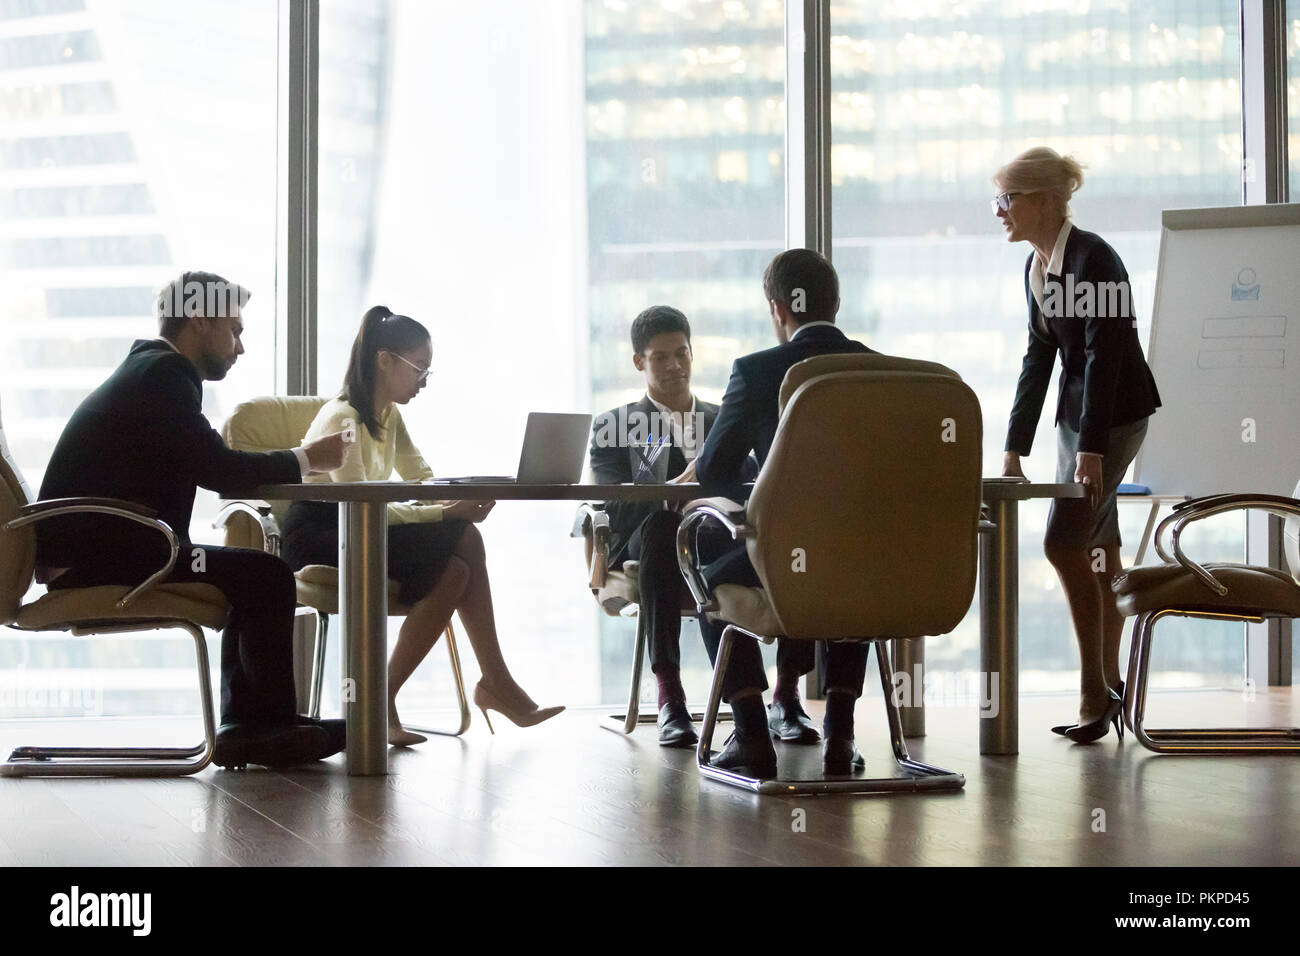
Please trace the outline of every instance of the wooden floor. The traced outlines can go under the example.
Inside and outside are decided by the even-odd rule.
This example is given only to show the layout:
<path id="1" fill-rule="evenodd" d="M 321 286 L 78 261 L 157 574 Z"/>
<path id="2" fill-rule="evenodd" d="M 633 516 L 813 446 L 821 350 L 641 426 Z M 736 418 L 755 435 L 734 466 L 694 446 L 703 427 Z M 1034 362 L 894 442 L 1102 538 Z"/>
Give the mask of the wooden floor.
<path id="1" fill-rule="evenodd" d="M 0 779 L 0 865 L 675 865 L 1294 865 L 1300 862 L 1300 757 L 1213 758 L 1156 756 L 1129 738 L 1080 747 L 1050 734 L 1047 727 L 1071 716 L 1068 698 L 1026 698 L 1021 707 L 1021 754 L 1016 757 L 979 757 L 973 711 L 966 708 L 930 708 L 927 737 L 908 742 L 914 756 L 967 774 L 965 790 L 954 794 L 761 798 L 699 778 L 690 752 L 658 748 L 651 727 L 627 739 L 599 728 L 593 711 L 571 711 L 540 727 L 523 730 L 507 725 L 491 737 L 479 716 L 463 739 L 434 738 L 415 749 L 391 752 L 389 777 L 351 778 L 338 757 L 295 772 L 209 770 L 181 779 Z M 1205 692 L 1152 695 L 1151 725 L 1297 724 L 1300 696 L 1283 687 L 1262 693 L 1248 706 L 1237 693 Z M 0 723 L 0 746 L 64 743 L 174 743 L 194 725 L 173 720 Z M 883 774 L 892 765 L 878 698 L 859 704 L 858 739 L 872 769 Z M 819 749 L 778 747 L 784 765 L 819 766 Z"/>

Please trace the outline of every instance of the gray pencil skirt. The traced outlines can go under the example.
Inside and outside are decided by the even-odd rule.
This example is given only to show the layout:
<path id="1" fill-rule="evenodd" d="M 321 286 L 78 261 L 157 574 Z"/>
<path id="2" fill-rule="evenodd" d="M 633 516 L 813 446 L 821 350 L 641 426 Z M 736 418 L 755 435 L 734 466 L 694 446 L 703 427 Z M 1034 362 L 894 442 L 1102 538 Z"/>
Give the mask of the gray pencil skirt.
<path id="1" fill-rule="evenodd" d="M 1094 512 L 1086 499 L 1053 499 L 1049 513 L 1044 543 L 1083 550 L 1122 544 L 1118 524 L 1117 489 L 1139 449 L 1147 431 L 1148 417 L 1134 422 L 1112 428 L 1109 433 L 1108 449 L 1103 458 L 1102 501 Z M 1056 481 L 1060 483 L 1074 483 L 1080 435 L 1063 422 L 1058 427 L 1058 455 Z"/>

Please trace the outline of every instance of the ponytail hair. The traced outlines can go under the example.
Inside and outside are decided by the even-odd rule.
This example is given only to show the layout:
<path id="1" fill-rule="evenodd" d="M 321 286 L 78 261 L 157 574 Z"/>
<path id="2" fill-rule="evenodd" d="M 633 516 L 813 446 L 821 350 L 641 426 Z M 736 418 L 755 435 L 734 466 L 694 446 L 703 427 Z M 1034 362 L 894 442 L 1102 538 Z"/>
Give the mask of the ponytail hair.
<path id="1" fill-rule="evenodd" d="M 395 314 L 385 306 L 379 305 L 369 309 L 362 318 L 361 327 L 353 344 L 340 398 L 346 401 L 357 411 L 359 419 L 375 440 L 382 440 L 382 433 L 374 403 L 374 393 L 378 352 L 386 350 L 398 353 L 419 347 L 430 340 L 429 333 L 423 325 L 408 316 Z"/>

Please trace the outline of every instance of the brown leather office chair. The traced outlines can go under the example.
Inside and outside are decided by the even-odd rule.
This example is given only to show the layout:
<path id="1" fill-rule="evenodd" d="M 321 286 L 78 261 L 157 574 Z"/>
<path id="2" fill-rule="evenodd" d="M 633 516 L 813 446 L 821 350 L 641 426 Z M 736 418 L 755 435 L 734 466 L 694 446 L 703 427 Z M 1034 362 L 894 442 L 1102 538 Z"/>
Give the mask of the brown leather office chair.
<path id="1" fill-rule="evenodd" d="M 223 427 L 223 438 L 232 449 L 263 452 L 299 446 L 319 410 L 328 399 L 314 396 L 257 397 L 237 406 Z M 339 568 L 329 565 L 308 565 L 296 573 L 297 599 L 302 613 L 313 615 L 316 622 L 307 705 L 308 716 L 319 717 L 330 616 L 339 613 Z M 226 546 L 263 549 L 279 555 L 281 530 L 290 502 L 284 501 L 237 500 L 226 503 L 213 525 L 224 530 Z M 408 726 L 410 730 L 447 736 L 462 735 L 472 723 L 453 626 L 449 623 L 444 634 L 460 711 L 459 725 L 454 729 Z M 388 616 L 405 616 L 411 609 L 398 600 L 399 583 L 388 581 Z"/>
<path id="2" fill-rule="evenodd" d="M 887 640 L 916 640 L 950 631 L 963 619 L 974 595 L 981 491 L 982 420 L 977 397 L 952 370 L 930 363 L 879 355 L 834 355 L 807 359 L 789 370 L 780 393 L 781 419 L 773 444 L 745 508 L 725 499 L 706 499 L 687 506 L 679 533 L 679 560 L 701 610 L 727 623 L 722 636 L 696 762 L 702 775 L 760 793 L 882 792 L 961 788 L 965 776 L 911 759 L 904 743 Z M 767 641 L 777 638 L 867 641 L 875 645 L 893 752 L 903 777 L 868 778 L 863 775 L 803 780 L 753 778 L 711 766 L 711 741 L 733 640 L 738 633 Z M 763 587 L 721 585 L 711 592 L 697 570 L 692 528 L 703 520 L 717 520 L 745 545 Z"/>
<path id="3" fill-rule="evenodd" d="M 1112 583 L 1121 615 L 1135 616 L 1125 690 L 1124 713 L 1126 724 L 1145 748 L 1164 754 L 1300 753 L 1300 728 L 1145 728 L 1145 715 L 1155 623 L 1167 616 L 1235 620 L 1258 623 L 1270 618 L 1300 618 L 1300 483 L 1290 497 L 1259 494 L 1224 494 L 1207 496 L 1180 503 L 1157 528 L 1152 542 L 1163 564 L 1134 567 L 1117 576 Z M 1184 553 L 1179 538 L 1189 525 L 1214 515 L 1250 509 L 1264 510 L 1285 520 L 1284 544 L 1289 571 L 1237 563 L 1200 564 Z M 1170 532 L 1169 550 L 1163 541 L 1167 528 Z"/>
<path id="4" fill-rule="evenodd" d="M 27 631 L 67 631 L 79 636 L 131 633 L 175 628 L 184 630 L 194 639 L 205 739 L 193 747 L 76 747 L 24 746 L 14 749 L 0 770 L 2 776 L 176 776 L 198 772 L 210 763 L 216 738 L 208 654 L 202 628 L 223 629 L 230 609 L 222 592 L 211 585 L 192 583 L 159 583 L 173 568 L 180 550 L 176 534 L 151 510 L 129 501 L 103 498 L 62 498 L 33 503 L 29 490 L 7 448 L 0 429 L 0 625 Z M 53 516 L 90 513 L 109 514 L 153 528 L 166 539 L 172 551 L 166 564 L 137 587 L 105 586 L 55 590 L 25 605 L 22 601 L 32 585 L 35 568 L 35 523 Z"/>

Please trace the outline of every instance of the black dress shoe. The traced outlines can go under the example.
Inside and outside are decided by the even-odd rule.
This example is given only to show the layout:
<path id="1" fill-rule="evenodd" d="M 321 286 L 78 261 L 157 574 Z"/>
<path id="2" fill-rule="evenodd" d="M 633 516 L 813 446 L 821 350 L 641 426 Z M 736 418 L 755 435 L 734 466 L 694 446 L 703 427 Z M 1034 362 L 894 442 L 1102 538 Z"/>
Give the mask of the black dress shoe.
<path id="1" fill-rule="evenodd" d="M 676 700 L 669 700 L 659 709 L 657 723 L 660 746 L 692 749 L 698 742 L 698 737 L 693 727 L 691 717 L 684 701 Z"/>
<path id="2" fill-rule="evenodd" d="M 789 704 L 774 700 L 768 707 L 768 724 L 773 738 L 788 743 L 811 745 L 818 742 L 822 736 L 797 699 Z"/>
<path id="3" fill-rule="evenodd" d="M 775 751 L 767 734 L 753 734 L 742 736 L 734 731 L 726 740 L 723 750 L 713 755 L 709 764 L 720 769 L 737 771 L 748 770 L 750 776 L 761 778 L 774 778 L 778 772 Z"/>
<path id="4" fill-rule="evenodd" d="M 823 768 L 827 774 L 849 774 L 856 770 L 865 769 L 865 759 L 857 749 L 854 739 L 850 737 L 827 737 L 823 745 Z"/>
<path id="5" fill-rule="evenodd" d="M 339 718 L 315 718 L 299 715 L 296 719 L 296 723 L 301 726 L 314 726 L 322 728 L 328 736 L 329 742 L 337 748 L 332 753 L 342 752 L 346 746 L 346 720 Z"/>
<path id="6" fill-rule="evenodd" d="M 219 766 L 229 769 L 241 769 L 252 763 L 273 768 L 289 767 L 321 760 L 336 753 L 341 749 L 339 732 L 318 724 L 293 724 L 274 726 L 260 726 L 241 723 L 229 723 L 217 728 L 213 762 Z"/>

